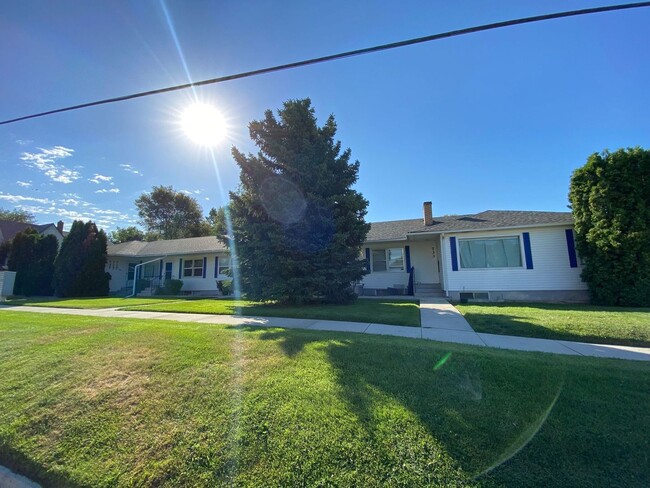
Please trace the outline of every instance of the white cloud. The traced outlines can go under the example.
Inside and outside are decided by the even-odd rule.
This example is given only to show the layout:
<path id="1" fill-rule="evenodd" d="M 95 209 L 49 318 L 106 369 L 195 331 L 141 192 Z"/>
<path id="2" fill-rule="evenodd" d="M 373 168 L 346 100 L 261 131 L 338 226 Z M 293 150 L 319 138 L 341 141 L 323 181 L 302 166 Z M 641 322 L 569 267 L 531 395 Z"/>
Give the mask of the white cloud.
<path id="1" fill-rule="evenodd" d="M 138 175 L 143 176 L 143 175 L 140 171 L 135 168 L 130 164 L 120 164 L 120 167 L 123 168 L 124 171 L 134 174 Z"/>
<path id="2" fill-rule="evenodd" d="M 99 174 L 94 174 L 93 178 L 90 178 L 89 181 L 95 183 L 95 184 L 99 184 L 102 182 L 110 182 L 113 178 L 112 176 L 108 176 Z"/>
<path id="3" fill-rule="evenodd" d="M 37 148 L 41 151 L 36 153 L 24 152 L 21 157 L 27 166 L 40 170 L 52 181 L 67 184 L 72 182 L 81 178 L 80 173 L 61 164 L 57 163 L 57 160 L 66 158 L 72 156 L 75 150 L 59 146 L 55 146 L 49 149 Z"/>
<path id="4" fill-rule="evenodd" d="M 101 189 L 94 192 L 98 194 L 107 193 L 120 193 L 120 189 L 118 188 L 112 188 L 110 189 Z"/>
<path id="5" fill-rule="evenodd" d="M 15 142 L 20 145 L 23 146 L 29 145 L 29 144 L 34 142 L 33 140 L 25 139 L 16 139 L 16 141 Z"/>
<path id="6" fill-rule="evenodd" d="M 32 185 L 32 181 L 26 182 L 18 180 L 16 183 L 18 186 L 26 188 L 31 186 Z"/>
<path id="7" fill-rule="evenodd" d="M 13 204 L 18 204 L 24 202 L 32 202 L 44 204 L 51 204 L 54 202 L 46 198 L 39 198 L 27 196 L 19 195 L 7 194 L 3 192 L 0 192 L 0 200 L 4 200 L 9 202 Z"/>

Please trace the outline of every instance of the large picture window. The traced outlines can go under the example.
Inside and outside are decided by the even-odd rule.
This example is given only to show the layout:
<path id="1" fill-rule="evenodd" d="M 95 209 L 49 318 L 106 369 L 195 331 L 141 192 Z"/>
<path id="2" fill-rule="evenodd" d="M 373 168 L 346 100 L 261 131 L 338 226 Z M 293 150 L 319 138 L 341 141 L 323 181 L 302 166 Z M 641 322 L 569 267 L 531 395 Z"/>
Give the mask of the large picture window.
<path id="1" fill-rule="evenodd" d="M 389 248 L 387 249 L 374 249 L 372 252 L 372 272 L 393 271 L 404 271 L 404 257 L 403 248 Z"/>
<path id="2" fill-rule="evenodd" d="M 521 267 L 522 263 L 519 237 L 502 237 L 500 238 L 478 239 L 459 239 L 460 257 L 461 268 L 469 269 L 474 268 L 498 268 Z"/>
<path id="3" fill-rule="evenodd" d="M 203 277 L 203 259 L 198 259 L 196 260 L 185 260 L 183 264 L 183 276 L 186 277 Z"/>

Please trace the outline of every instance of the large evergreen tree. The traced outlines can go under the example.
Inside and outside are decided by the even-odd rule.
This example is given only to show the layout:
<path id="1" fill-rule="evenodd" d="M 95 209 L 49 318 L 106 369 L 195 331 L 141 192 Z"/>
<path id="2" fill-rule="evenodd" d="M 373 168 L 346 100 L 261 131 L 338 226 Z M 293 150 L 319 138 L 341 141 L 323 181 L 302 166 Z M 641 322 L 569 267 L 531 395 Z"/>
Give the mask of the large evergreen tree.
<path id="1" fill-rule="evenodd" d="M 365 262 L 360 258 L 362 245 L 370 227 L 364 220 L 368 203 L 359 192 L 351 189 L 358 177 L 359 161 L 350 162 L 351 150 L 341 151 L 341 143 L 335 140 L 336 124 L 333 115 L 319 128 L 310 99 L 286 101 L 277 118 L 268 109 L 263 120 L 250 122 L 249 129 L 251 138 L 260 149 L 257 155 L 244 155 L 233 147 L 233 157 L 241 169 L 241 184 L 238 191 L 231 193 L 230 209 L 238 260 L 238 271 L 242 288 L 249 298 L 257 300 L 275 300 L 287 303 L 302 303 L 318 301 L 343 303 L 354 299 L 352 284 L 361 279 L 365 272 Z"/>
<path id="2" fill-rule="evenodd" d="M 584 261 L 583 280 L 588 284 L 592 300 L 599 304 L 631 306 L 650 306 L 650 151 L 639 148 L 620 149 L 613 153 L 605 152 L 591 155 L 584 166 L 574 171 L 571 180 L 569 197 L 575 220 L 576 244 L 578 252 Z"/>
<path id="3" fill-rule="evenodd" d="M 41 236 L 36 230 L 29 228 L 17 234 L 13 239 L 8 264 L 9 270 L 17 272 L 14 290 L 15 295 L 36 296 L 50 296 L 53 292 L 52 284 L 55 258 L 58 250 L 58 240 L 52 235 Z"/>
<path id="4" fill-rule="evenodd" d="M 93 222 L 74 221 L 70 231 L 63 241 L 55 263 L 54 283 L 56 296 L 65 297 L 79 297 L 108 296 L 110 275 L 105 271 L 107 259 L 107 237 L 103 230 L 98 230 Z"/>

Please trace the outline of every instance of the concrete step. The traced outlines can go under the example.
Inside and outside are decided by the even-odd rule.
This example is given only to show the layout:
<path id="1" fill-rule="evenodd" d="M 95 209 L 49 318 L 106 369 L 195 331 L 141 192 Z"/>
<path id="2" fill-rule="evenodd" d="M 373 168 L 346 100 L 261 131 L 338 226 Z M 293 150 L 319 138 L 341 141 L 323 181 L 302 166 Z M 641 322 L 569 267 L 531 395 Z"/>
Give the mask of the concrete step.
<path id="1" fill-rule="evenodd" d="M 416 291 L 415 294 L 416 297 L 429 298 L 446 298 L 446 293 L 442 291 L 436 292 L 421 292 Z"/>

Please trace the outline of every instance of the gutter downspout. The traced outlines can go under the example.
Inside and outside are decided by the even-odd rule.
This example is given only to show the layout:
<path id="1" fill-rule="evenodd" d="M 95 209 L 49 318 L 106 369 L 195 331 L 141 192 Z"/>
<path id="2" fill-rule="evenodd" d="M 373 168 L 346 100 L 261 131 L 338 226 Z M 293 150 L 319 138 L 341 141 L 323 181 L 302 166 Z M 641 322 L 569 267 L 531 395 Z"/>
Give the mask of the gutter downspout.
<path id="1" fill-rule="evenodd" d="M 442 279 L 443 290 L 448 297 L 448 291 L 447 293 L 448 288 L 447 279 L 448 277 L 445 268 L 446 264 L 445 245 L 445 235 L 443 232 L 440 236 L 440 240 L 439 242 L 440 246 L 441 262 L 441 272 L 443 276 Z"/>
<path id="2" fill-rule="evenodd" d="M 148 264 L 162 260 L 163 260 L 168 256 L 162 256 L 164 257 L 154 259 L 146 262 L 137 264 L 134 268 L 134 277 L 133 290 L 132 294 L 125 297 L 126 298 L 130 298 L 135 296 L 136 294 L 136 289 L 138 273 L 138 268 L 144 265 Z"/>

